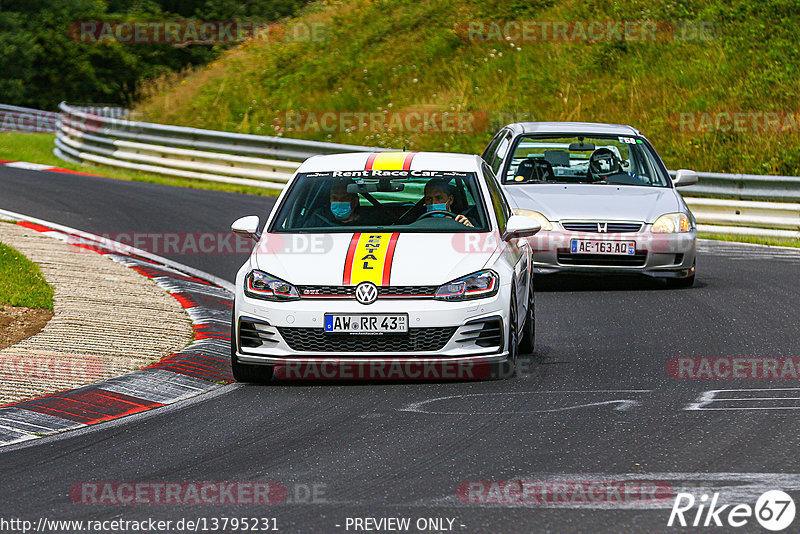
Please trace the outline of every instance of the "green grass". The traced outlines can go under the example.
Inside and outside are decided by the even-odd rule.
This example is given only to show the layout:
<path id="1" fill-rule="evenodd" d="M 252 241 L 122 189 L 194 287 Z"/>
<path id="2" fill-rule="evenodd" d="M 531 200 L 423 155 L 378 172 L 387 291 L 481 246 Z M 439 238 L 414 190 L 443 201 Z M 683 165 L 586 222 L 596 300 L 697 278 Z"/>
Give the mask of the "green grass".
<path id="1" fill-rule="evenodd" d="M 685 0 L 655 3 L 644 0 L 439 0 L 431 3 L 414 0 L 320 0 L 308 6 L 297 19 L 304 23 L 326 25 L 329 34 L 326 42 L 249 42 L 231 50 L 207 66 L 150 82 L 136 110 L 151 121 L 238 132 L 293 137 L 384 147 L 480 153 L 497 127 L 514 120 L 585 121 L 630 124 L 642 130 L 653 142 L 669 168 L 689 168 L 702 171 L 800 175 L 800 125 L 784 133 L 680 132 L 680 112 L 796 112 L 800 94 L 800 13 L 794 2 L 747 0 Z M 714 27 L 711 40 L 690 42 L 678 40 L 650 42 L 477 41 L 466 39 L 454 29 L 458 23 L 491 20 L 534 21 L 710 21 Z M 345 131 L 315 133 L 290 131 L 280 119 L 288 111 L 376 111 L 443 110 L 486 113 L 487 121 L 479 131 L 438 133 Z"/>
<path id="2" fill-rule="evenodd" d="M 793 247 L 800 248 L 800 239 L 742 235 L 738 234 L 716 234 L 700 232 L 697 237 L 704 239 L 709 239 L 756 244 L 787 247 Z"/>
<path id="3" fill-rule="evenodd" d="M 46 282 L 38 266 L 14 249 L 0 242 L 0 303 L 31 308 L 38 308 L 53 309 L 53 290 Z"/>
<path id="4" fill-rule="evenodd" d="M 74 164 L 60 159 L 53 154 L 54 140 L 55 135 L 36 133 L 16 133 L 6 132 L 0 134 L 0 159 L 29 162 L 55 166 L 68 169 L 122 180 L 155 183 L 166 185 L 268 196 L 275 196 L 279 192 L 272 190 L 254 187 L 183 178 L 170 177 L 90 164 Z"/>

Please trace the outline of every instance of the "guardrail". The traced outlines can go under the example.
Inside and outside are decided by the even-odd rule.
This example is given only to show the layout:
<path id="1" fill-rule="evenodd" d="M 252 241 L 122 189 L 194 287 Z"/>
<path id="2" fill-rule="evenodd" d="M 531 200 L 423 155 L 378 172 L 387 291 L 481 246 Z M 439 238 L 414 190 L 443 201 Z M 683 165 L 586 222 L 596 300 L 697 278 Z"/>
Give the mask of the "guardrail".
<path id="1" fill-rule="evenodd" d="M 800 203 L 767 202 L 759 201 L 742 201 L 725 199 L 690 197 L 683 197 L 697 220 L 699 231 L 718 234 L 741 234 L 745 235 L 777 237 L 800 239 Z"/>
<path id="2" fill-rule="evenodd" d="M 65 159 L 83 161 L 152 173 L 275 189 L 281 189 L 302 161 L 314 155 L 360 151 L 371 152 L 378 148 L 225 132 L 125 120 L 97 115 L 63 103 L 59 106 L 63 113 L 57 124 L 54 154 Z"/>
<path id="3" fill-rule="evenodd" d="M 58 114 L 54 112 L 50 112 L 34 109 L 0 104 L 0 132 L 8 132 L 45 133 L 54 133 L 56 128 L 56 122 L 58 118 Z"/>
<path id="4" fill-rule="evenodd" d="M 743 200 L 766 200 L 789 201 L 800 201 L 800 177 L 765 175 L 733 174 L 698 172 L 699 183 L 693 186 L 682 188 L 682 192 L 689 193 L 693 196 L 704 196 L 725 197 Z M 669 171 L 670 176 L 674 176 L 677 171 Z"/>
<path id="5" fill-rule="evenodd" d="M 126 120 L 127 110 L 112 106 L 72 106 L 62 102 L 60 119 L 54 113 L 0 105 L 0 112 L 12 117 L 46 117 L 52 121 L 56 136 L 54 153 L 63 159 L 80 162 L 86 161 L 98 164 L 159 174 L 276 189 L 281 189 L 302 161 L 313 155 L 363 151 L 370 152 L 380 148 L 233 133 Z M 680 189 L 698 222 L 699 230 L 712 233 L 725 233 L 800 238 L 800 202 L 800 177 L 713 173 L 699 172 L 700 184 Z"/>

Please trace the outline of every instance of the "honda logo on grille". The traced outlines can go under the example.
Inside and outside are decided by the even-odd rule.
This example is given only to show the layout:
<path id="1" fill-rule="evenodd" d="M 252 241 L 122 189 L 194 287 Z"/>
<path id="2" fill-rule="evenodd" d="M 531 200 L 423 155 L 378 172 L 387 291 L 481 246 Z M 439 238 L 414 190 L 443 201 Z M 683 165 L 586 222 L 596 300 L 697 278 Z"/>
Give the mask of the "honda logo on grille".
<path id="1" fill-rule="evenodd" d="M 602 223 L 598 222 L 597 225 L 597 231 L 600 233 L 606 233 L 608 228 L 608 223 Z"/>
<path id="2" fill-rule="evenodd" d="M 355 294 L 356 299 L 359 303 L 367 305 L 371 304 L 376 301 L 378 294 L 378 290 L 374 283 L 368 282 L 362 282 L 356 287 Z"/>

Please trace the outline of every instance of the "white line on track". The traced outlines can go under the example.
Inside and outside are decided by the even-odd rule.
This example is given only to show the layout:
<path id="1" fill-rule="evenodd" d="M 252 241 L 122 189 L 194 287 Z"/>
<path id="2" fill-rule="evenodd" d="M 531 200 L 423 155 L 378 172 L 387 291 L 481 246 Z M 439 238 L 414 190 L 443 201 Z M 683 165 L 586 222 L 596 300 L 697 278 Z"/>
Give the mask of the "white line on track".
<path id="1" fill-rule="evenodd" d="M 800 402 L 795 402 L 788 406 L 777 406 L 778 402 L 789 401 L 800 401 L 800 397 L 792 397 L 780 396 L 777 392 L 787 392 L 800 393 L 800 388 L 770 388 L 766 389 L 732 389 L 710 390 L 702 392 L 695 402 L 687 404 L 684 411 L 734 411 L 757 410 L 800 410 Z M 724 406 L 724 403 L 740 402 L 744 403 L 771 402 L 774 406 Z M 779 396 L 767 396 L 753 397 L 745 395 L 752 392 L 769 393 Z M 720 396 L 730 392 L 732 397 Z M 707 407 L 712 405 L 717 402 L 717 407 Z"/>
<path id="2" fill-rule="evenodd" d="M 539 391 L 482 393 L 455 395 L 438 397 L 408 404 L 401 408 L 397 409 L 399 411 L 440 415 L 478 415 L 551 413 L 605 405 L 617 405 L 613 410 L 624 411 L 640 404 L 636 399 L 611 399 L 585 403 L 579 403 L 564 407 L 533 410 L 510 410 L 500 409 L 492 411 L 477 411 L 466 409 L 462 411 L 444 411 L 426 408 L 429 404 L 454 399 L 465 399 L 471 397 L 504 396 L 515 395 L 529 395 L 533 396 L 557 394 L 610 394 L 631 393 L 648 393 L 653 390 L 543 390 Z"/>

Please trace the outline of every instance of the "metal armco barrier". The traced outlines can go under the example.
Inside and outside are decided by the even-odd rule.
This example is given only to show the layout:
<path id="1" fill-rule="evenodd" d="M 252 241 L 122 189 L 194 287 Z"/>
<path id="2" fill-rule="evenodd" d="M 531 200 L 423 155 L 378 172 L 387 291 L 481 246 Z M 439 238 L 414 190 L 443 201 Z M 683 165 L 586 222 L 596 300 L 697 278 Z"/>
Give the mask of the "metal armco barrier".
<path id="1" fill-rule="evenodd" d="M 56 135 L 54 154 L 66 160 L 82 161 L 158 174 L 276 189 L 281 189 L 302 161 L 314 155 L 385 150 L 379 148 L 233 133 L 125 120 L 129 113 L 122 108 L 111 106 L 72 106 L 62 103 L 60 116 L 56 121 L 54 113 L 0 105 L 0 114 L 6 113 L 8 117 L 27 117 L 22 123 L 31 124 L 30 120 L 52 121 Z M 699 171 L 700 184 L 680 189 L 697 220 L 700 231 L 709 232 L 800 238 L 800 193 L 800 177 L 710 173 Z"/>
<path id="2" fill-rule="evenodd" d="M 681 189 L 682 193 L 688 193 L 692 196 L 702 196 L 729 197 L 741 200 L 761 200 L 800 201 L 800 177 L 739 174 L 729 174 L 702 172 L 698 172 L 699 184 Z M 670 175 L 674 176 L 676 171 L 669 171 Z"/>
<path id="3" fill-rule="evenodd" d="M 0 132 L 9 132 L 46 133 L 54 133 L 56 128 L 56 122 L 58 118 L 58 113 L 15 106 L 4 105 L 0 104 Z"/>
<path id="4" fill-rule="evenodd" d="M 55 154 L 66 159 L 90 162 L 152 173 L 275 189 L 281 189 L 302 161 L 314 155 L 360 151 L 371 152 L 377 148 L 224 132 L 133 121 L 101 116 L 61 103 L 62 115 L 57 124 Z"/>
<path id="5" fill-rule="evenodd" d="M 683 197 L 697 220 L 700 231 L 721 234 L 741 234 L 759 236 L 780 237 L 800 239 L 800 204 L 796 203 L 749 201 L 709 198 Z"/>

